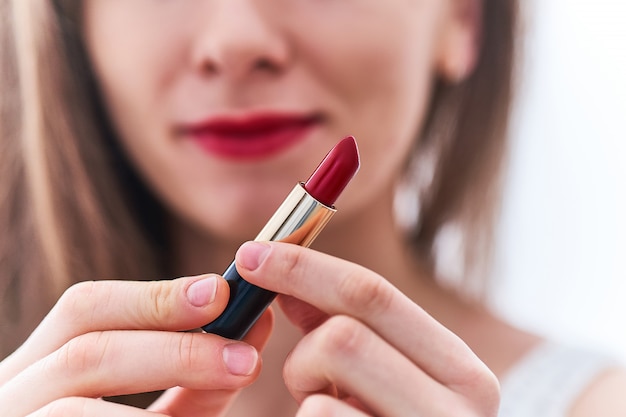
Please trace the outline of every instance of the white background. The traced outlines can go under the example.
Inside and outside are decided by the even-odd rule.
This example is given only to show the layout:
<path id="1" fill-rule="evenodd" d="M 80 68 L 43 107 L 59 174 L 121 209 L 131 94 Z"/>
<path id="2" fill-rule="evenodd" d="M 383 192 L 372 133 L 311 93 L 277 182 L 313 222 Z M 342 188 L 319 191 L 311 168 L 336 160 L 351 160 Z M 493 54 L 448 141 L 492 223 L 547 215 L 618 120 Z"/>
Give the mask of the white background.
<path id="1" fill-rule="evenodd" d="M 626 0 L 521 0 L 527 8 L 525 57 L 513 132 L 513 143 L 494 273 L 495 286 L 492 295 L 493 307 L 513 322 L 525 328 L 553 338 L 594 347 L 617 355 L 626 361 Z"/>

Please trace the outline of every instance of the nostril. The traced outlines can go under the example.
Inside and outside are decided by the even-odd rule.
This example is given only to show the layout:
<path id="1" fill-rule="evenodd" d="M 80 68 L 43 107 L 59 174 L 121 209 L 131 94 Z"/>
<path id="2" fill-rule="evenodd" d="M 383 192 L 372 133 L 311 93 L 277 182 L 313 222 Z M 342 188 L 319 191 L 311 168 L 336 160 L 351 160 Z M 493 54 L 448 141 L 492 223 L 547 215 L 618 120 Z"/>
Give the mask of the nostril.
<path id="1" fill-rule="evenodd" d="M 278 66 L 269 60 L 270 59 L 263 58 L 258 60 L 257 61 L 254 66 L 254 69 L 258 71 L 269 72 L 277 72 L 278 70 Z"/>
<path id="2" fill-rule="evenodd" d="M 201 69 L 204 74 L 211 75 L 215 75 L 218 73 L 218 69 L 216 64 L 213 61 L 209 60 L 204 60 L 202 63 L 202 67 Z"/>
<path id="3" fill-rule="evenodd" d="M 248 64 L 246 66 L 246 55 L 238 54 L 229 56 L 226 59 L 222 58 L 221 60 L 206 56 L 199 62 L 198 69 L 206 76 L 213 76 L 233 71 L 238 72 L 247 73 L 251 75 L 254 73 L 277 74 L 281 72 L 281 63 L 274 60 L 270 57 L 264 57 L 260 56 L 255 59 L 247 60 Z"/>

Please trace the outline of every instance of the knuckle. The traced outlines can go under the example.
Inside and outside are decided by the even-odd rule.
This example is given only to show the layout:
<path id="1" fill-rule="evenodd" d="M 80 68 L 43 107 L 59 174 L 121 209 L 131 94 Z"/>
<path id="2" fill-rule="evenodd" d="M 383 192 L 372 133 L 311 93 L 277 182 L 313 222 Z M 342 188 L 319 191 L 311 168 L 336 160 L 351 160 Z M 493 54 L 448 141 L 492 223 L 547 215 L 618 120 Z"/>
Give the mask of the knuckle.
<path id="1" fill-rule="evenodd" d="M 478 389 L 478 393 L 477 397 L 480 398 L 479 404 L 484 404 L 483 408 L 487 413 L 482 412 L 482 415 L 497 416 L 500 402 L 500 385 L 498 379 L 491 371 L 487 371 L 480 377 L 481 381 Z"/>
<path id="2" fill-rule="evenodd" d="M 280 269 L 280 275 L 288 279 L 294 278 L 300 275 L 302 270 L 302 264 L 305 262 L 302 250 L 290 250 L 286 252 L 286 256 L 282 257 L 279 267 Z"/>
<path id="3" fill-rule="evenodd" d="M 58 315 L 65 319 L 75 320 L 79 320 L 83 318 L 84 314 L 92 309 L 91 301 L 96 290 L 96 281 L 83 281 L 73 285 L 66 290 L 59 299 L 53 310 Z"/>
<path id="4" fill-rule="evenodd" d="M 467 363 L 462 366 L 463 373 L 460 382 L 464 385 L 473 389 L 484 389 L 492 387 L 497 387 L 498 383 L 496 378 L 490 370 L 480 361 L 477 359 L 467 361 Z"/>
<path id="5" fill-rule="evenodd" d="M 172 343 L 174 347 L 175 357 L 175 368 L 180 372 L 186 372 L 197 369 L 199 361 L 204 357 L 201 355 L 202 349 L 200 345 L 200 335 L 196 333 L 186 333 L 184 334 L 174 334 L 172 337 Z"/>
<path id="6" fill-rule="evenodd" d="M 70 340 L 57 351 L 53 363 L 58 369 L 67 374 L 71 375 L 84 372 L 86 370 L 97 370 L 102 367 L 106 355 L 109 348 L 109 336 L 104 332 L 94 332 L 79 336 Z"/>
<path id="7" fill-rule="evenodd" d="M 359 313 L 375 314 L 388 310 L 391 306 L 394 294 L 388 282 L 379 276 L 372 276 L 370 271 L 353 270 L 346 275 L 343 279 L 339 281 L 338 292 L 340 298 L 347 307 L 352 311 Z"/>
<path id="8" fill-rule="evenodd" d="M 473 407 L 469 407 L 478 415 L 497 416 L 500 399 L 500 385 L 498 380 L 494 373 L 489 370 L 485 364 L 476 359 L 460 366 L 461 372 L 458 377 L 456 382 L 451 388 L 466 398 L 470 399 Z"/>
<path id="9" fill-rule="evenodd" d="M 367 330 L 365 326 L 357 320 L 347 316 L 338 315 L 340 316 L 333 316 L 322 325 L 318 342 L 320 351 L 329 354 L 350 357 L 354 357 L 361 351 L 367 340 Z"/>
<path id="10" fill-rule="evenodd" d="M 146 301 L 147 305 L 141 310 L 142 318 L 149 324 L 156 325 L 162 322 L 164 318 L 171 316 L 175 311 L 175 304 L 172 300 L 174 293 L 173 285 L 167 285 L 172 283 L 170 282 L 157 282 L 149 284 L 148 295 Z"/>

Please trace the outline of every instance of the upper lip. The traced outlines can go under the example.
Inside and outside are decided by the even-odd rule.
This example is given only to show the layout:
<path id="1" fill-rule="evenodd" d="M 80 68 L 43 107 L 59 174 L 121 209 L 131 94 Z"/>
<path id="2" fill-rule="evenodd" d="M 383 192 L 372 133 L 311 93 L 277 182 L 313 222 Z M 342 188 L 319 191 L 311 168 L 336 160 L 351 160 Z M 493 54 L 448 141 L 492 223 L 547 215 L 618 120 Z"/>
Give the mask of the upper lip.
<path id="1" fill-rule="evenodd" d="M 209 117 L 201 121 L 184 124 L 181 125 L 179 130 L 183 133 L 192 134 L 210 133 L 222 136 L 243 136 L 254 135 L 265 132 L 292 126 L 305 125 L 315 123 L 320 120 L 320 115 L 315 113 L 264 112 L 251 113 L 231 115 L 220 115 Z"/>

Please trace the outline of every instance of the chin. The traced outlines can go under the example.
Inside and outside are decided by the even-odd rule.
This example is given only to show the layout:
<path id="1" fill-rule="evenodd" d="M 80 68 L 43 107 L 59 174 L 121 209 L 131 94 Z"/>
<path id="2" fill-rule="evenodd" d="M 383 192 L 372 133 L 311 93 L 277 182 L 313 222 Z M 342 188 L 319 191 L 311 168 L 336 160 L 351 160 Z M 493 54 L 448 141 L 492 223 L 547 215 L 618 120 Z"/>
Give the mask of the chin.
<path id="1" fill-rule="evenodd" d="M 265 199 L 254 203 L 241 204 L 230 206 L 230 205 L 215 209 L 207 216 L 206 212 L 201 217 L 197 217 L 196 225 L 213 240 L 217 243 L 232 244 L 240 244 L 246 241 L 254 239 L 266 223 L 280 203 L 273 204 Z"/>
<path id="2" fill-rule="evenodd" d="M 267 219 L 263 218 L 254 218 L 249 217 L 245 218 L 230 218 L 226 220 L 222 219 L 219 223 L 215 224 L 206 225 L 206 231 L 211 234 L 214 239 L 219 242 L 223 242 L 227 244 L 240 244 L 246 241 L 253 240 L 264 225 Z"/>

